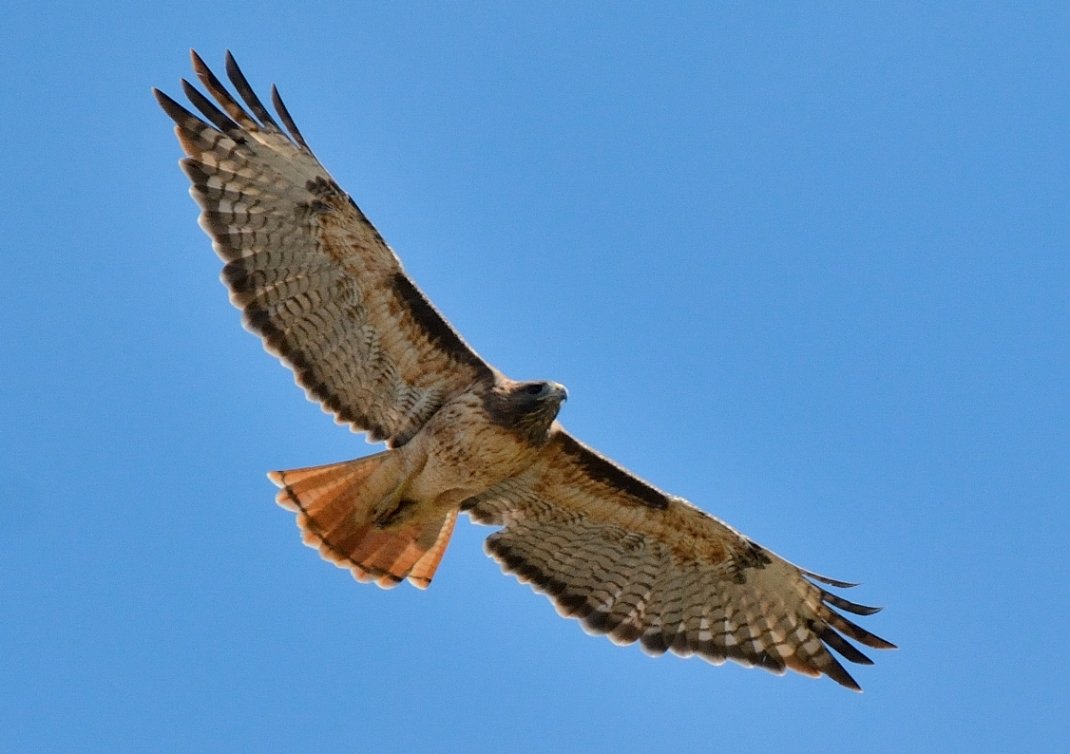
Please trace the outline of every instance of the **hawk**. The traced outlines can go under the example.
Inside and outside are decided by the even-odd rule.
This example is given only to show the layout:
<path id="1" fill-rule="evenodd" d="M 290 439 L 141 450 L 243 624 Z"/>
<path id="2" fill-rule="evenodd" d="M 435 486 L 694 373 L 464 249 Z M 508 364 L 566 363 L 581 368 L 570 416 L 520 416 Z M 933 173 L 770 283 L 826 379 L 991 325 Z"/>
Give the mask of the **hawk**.
<path id="1" fill-rule="evenodd" d="M 157 89 L 154 96 L 175 124 L 191 195 L 201 208 L 200 223 L 224 263 L 222 278 L 249 329 L 294 372 L 295 381 L 339 421 L 387 447 L 375 455 L 321 466 L 270 472 L 281 505 L 294 512 L 305 543 L 358 579 L 390 588 L 405 580 L 422 589 L 430 585 L 461 511 L 477 523 L 500 527 L 486 539 L 485 550 L 509 572 L 551 598 L 560 613 L 622 645 L 638 641 L 649 654 L 697 655 L 717 665 L 728 659 L 781 674 L 788 668 L 810 676 L 826 675 L 849 689 L 861 689 L 829 649 L 858 664 L 873 662 L 846 639 L 879 649 L 894 647 L 833 609 L 866 616 L 878 610 L 852 602 L 823 588 L 854 586 L 798 568 L 685 500 L 657 489 L 573 437 L 556 419 L 568 392 L 555 381 L 513 381 L 485 361 L 464 341 L 409 278 L 391 247 L 317 160 L 273 86 L 272 101 L 281 125 L 256 95 L 229 52 L 225 70 L 244 107 L 193 51 L 191 65 L 211 99 L 184 79 L 181 85 L 199 117 Z"/>

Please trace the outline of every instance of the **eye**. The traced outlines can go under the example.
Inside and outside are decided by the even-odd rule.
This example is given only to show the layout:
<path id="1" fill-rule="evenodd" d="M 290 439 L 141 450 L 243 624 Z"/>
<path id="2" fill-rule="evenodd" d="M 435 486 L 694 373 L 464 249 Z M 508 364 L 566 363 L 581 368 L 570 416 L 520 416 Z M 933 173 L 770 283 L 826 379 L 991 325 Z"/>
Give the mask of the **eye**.
<path id="1" fill-rule="evenodd" d="M 524 391 L 527 395 L 533 396 L 538 395 L 543 392 L 544 388 L 543 384 L 534 383 L 527 386 Z"/>

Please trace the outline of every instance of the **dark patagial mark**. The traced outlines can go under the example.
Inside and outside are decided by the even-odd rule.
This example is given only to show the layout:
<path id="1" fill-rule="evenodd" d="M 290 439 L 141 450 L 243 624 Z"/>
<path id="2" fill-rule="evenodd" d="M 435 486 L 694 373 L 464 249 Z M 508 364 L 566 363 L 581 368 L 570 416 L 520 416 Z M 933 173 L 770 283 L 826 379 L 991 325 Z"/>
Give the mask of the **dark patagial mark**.
<path id="1" fill-rule="evenodd" d="M 396 272 L 392 280 L 394 295 L 408 310 L 414 322 L 419 326 L 427 340 L 444 351 L 457 363 L 474 369 L 480 379 L 491 379 L 493 375 L 491 370 L 464 342 L 427 299 L 403 272 Z"/>
<path id="2" fill-rule="evenodd" d="M 582 467 L 589 476 L 596 480 L 621 490 L 648 507 L 661 510 L 668 509 L 668 500 L 665 494 L 628 473 L 612 462 L 584 446 L 569 435 L 561 434 L 560 439 L 563 451 Z"/>

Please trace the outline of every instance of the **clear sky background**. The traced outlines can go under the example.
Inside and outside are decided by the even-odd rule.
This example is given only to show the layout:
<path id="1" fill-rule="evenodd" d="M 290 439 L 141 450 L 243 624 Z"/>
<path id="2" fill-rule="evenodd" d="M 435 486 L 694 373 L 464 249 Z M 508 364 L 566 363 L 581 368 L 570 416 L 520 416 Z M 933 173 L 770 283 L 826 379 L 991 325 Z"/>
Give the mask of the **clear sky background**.
<path id="1" fill-rule="evenodd" d="M 4 263 L 0 384 L 0 750 L 725 751 L 1066 750 L 1068 512 L 1070 477 L 1070 14 L 1063 3 L 597 5 L 262 3 L 13 3 L 0 29 L 0 143 L 4 144 L 0 249 Z M 431 590 L 361 586 L 301 544 L 291 515 L 275 506 L 266 470 L 335 461 L 374 451 L 306 401 L 288 373 L 243 329 L 218 280 L 219 263 L 198 226 L 169 122 L 149 95 L 154 84 L 176 95 L 193 46 L 218 68 L 229 47 L 259 90 L 277 82 L 311 146 L 392 243 L 419 284 L 481 354 L 513 377 L 558 379 L 572 392 L 561 419 L 576 435 L 667 490 L 683 495 L 794 562 L 863 584 L 847 596 L 887 607 L 863 625 L 902 646 L 853 671 L 866 692 L 854 695 L 830 682 L 645 654 L 588 636 L 480 552 L 486 530 L 462 521 Z"/>

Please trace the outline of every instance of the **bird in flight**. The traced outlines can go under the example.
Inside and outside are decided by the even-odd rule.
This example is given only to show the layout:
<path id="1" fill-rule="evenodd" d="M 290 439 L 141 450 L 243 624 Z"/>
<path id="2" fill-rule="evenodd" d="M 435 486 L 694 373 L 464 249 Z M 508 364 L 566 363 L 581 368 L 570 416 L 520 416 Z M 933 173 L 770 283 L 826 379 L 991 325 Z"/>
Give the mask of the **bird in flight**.
<path id="1" fill-rule="evenodd" d="M 555 381 L 514 381 L 486 362 L 457 333 L 407 275 L 393 249 L 315 157 L 273 86 L 272 101 L 278 119 L 264 106 L 228 52 L 225 70 L 244 107 L 193 51 L 192 66 L 208 97 L 184 79 L 181 86 L 199 116 L 157 89 L 154 96 L 175 125 L 192 196 L 201 209 L 200 223 L 224 263 L 222 277 L 248 328 L 293 371 L 298 384 L 338 420 L 387 448 L 371 456 L 313 467 L 270 472 L 281 505 L 294 512 L 305 543 L 359 580 L 390 588 L 405 580 L 426 589 L 441 560 L 460 512 L 476 523 L 500 527 L 486 539 L 485 549 L 508 572 L 550 597 L 559 613 L 622 645 L 638 641 L 649 654 L 697 655 L 718 665 L 727 659 L 779 673 L 791 669 L 810 676 L 826 675 L 850 689 L 861 689 L 830 649 L 853 663 L 872 664 L 848 639 L 878 650 L 895 647 L 836 611 L 867 615 L 877 612 L 824 589 L 854 586 L 801 569 L 679 497 L 661 491 L 573 437 L 556 419 L 568 392 Z"/>

